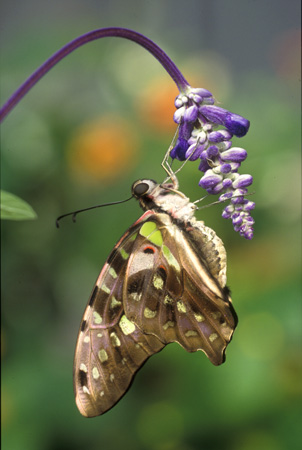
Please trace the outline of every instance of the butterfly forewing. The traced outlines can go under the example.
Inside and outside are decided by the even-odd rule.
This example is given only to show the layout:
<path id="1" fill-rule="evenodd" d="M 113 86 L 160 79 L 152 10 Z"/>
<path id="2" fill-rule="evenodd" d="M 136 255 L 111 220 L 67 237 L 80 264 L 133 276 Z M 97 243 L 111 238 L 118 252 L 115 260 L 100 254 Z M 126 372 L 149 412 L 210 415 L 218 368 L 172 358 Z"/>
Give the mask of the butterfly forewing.
<path id="1" fill-rule="evenodd" d="M 74 369 L 74 385 L 77 405 L 80 411 L 84 416 L 91 417 L 102 414 L 113 406 L 126 392 L 134 375 L 148 357 L 162 349 L 164 344 L 152 335 L 145 335 L 133 322 L 129 321 L 124 313 L 122 292 L 128 260 L 135 242 L 140 225 L 134 225 L 123 237 L 109 257 L 97 281 L 84 314 L 76 347 Z"/>

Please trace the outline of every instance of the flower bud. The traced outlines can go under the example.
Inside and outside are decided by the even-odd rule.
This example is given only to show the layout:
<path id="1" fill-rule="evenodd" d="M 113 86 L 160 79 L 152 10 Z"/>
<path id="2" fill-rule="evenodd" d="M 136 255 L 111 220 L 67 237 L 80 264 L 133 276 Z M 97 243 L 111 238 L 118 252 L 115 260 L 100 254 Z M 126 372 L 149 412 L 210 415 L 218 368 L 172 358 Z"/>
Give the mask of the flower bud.
<path id="1" fill-rule="evenodd" d="M 180 97 L 178 95 L 175 99 L 175 102 L 174 103 L 176 108 L 181 108 L 179 107 L 183 106 L 183 103 Z"/>
<path id="2" fill-rule="evenodd" d="M 195 137 L 194 137 L 196 141 L 198 141 L 199 144 L 204 144 L 207 139 L 207 134 L 202 130 L 195 134 Z"/>
<path id="3" fill-rule="evenodd" d="M 229 112 L 226 110 L 222 108 L 212 105 L 204 105 L 199 108 L 200 113 L 207 119 L 211 122 L 221 125 L 224 125 L 225 120 L 226 116 Z"/>
<path id="4" fill-rule="evenodd" d="M 243 196 L 236 196 L 234 194 L 231 200 L 232 204 L 236 205 L 236 211 L 237 209 L 237 205 L 243 204 L 245 199 L 244 198 Z"/>
<path id="5" fill-rule="evenodd" d="M 222 152 L 220 156 L 223 161 L 234 162 L 241 162 L 245 160 L 247 156 L 247 151 L 242 148 L 236 147 L 234 147 L 230 149 L 223 152 Z"/>
<path id="6" fill-rule="evenodd" d="M 232 185 L 232 180 L 229 178 L 225 178 L 223 181 L 223 185 L 225 189 L 227 189 L 231 187 Z"/>
<path id="7" fill-rule="evenodd" d="M 193 123 L 183 121 L 181 124 L 180 124 L 178 137 L 186 140 L 187 142 L 191 136 L 192 132 L 192 131 L 194 127 Z"/>
<path id="8" fill-rule="evenodd" d="M 170 155 L 170 157 L 173 159 L 177 159 L 181 161 L 183 161 L 187 158 L 185 157 L 188 147 L 188 143 L 185 139 L 181 138 L 178 138 L 175 147 L 171 150 Z"/>
<path id="9" fill-rule="evenodd" d="M 207 171 L 204 176 L 200 179 L 199 184 L 202 188 L 207 189 L 212 188 L 222 181 L 222 176 L 216 174 L 211 170 L 207 170 Z"/>
<path id="10" fill-rule="evenodd" d="M 246 201 L 248 202 L 244 205 L 244 210 L 246 211 L 250 211 L 254 209 L 255 207 L 255 202 L 250 201 Z"/>
<path id="11" fill-rule="evenodd" d="M 238 137 L 244 136 L 247 132 L 250 124 L 248 120 L 239 115 L 230 112 L 222 108 L 218 107 L 214 105 L 202 105 L 199 110 L 202 115 L 207 119 L 212 122 L 220 125 L 224 125 L 227 129 L 231 133 Z"/>
<path id="12" fill-rule="evenodd" d="M 185 156 L 185 160 L 189 158 L 190 161 L 194 161 L 200 157 L 200 155 L 204 148 L 205 147 L 201 145 L 197 145 L 196 143 L 191 145 L 190 146 L 186 152 Z M 190 159 L 189 157 L 190 155 Z"/>
<path id="13" fill-rule="evenodd" d="M 201 96 L 197 95 L 192 95 L 192 99 L 195 103 L 200 104 L 203 102 L 203 98 Z"/>
<path id="14" fill-rule="evenodd" d="M 232 222 L 234 226 L 239 226 L 241 225 L 243 221 L 242 217 L 238 214 L 238 216 L 235 212 L 232 217 Z"/>
<path id="15" fill-rule="evenodd" d="M 242 137 L 248 132 L 250 124 L 250 122 L 246 119 L 239 115 L 231 113 L 228 113 L 225 120 L 225 125 L 227 129 L 237 137 Z"/>
<path id="16" fill-rule="evenodd" d="M 229 164 L 222 164 L 220 167 L 221 174 L 222 173 L 226 174 L 230 172 L 231 172 L 231 165 Z"/>
<path id="17" fill-rule="evenodd" d="M 208 147 L 207 152 L 207 156 L 209 159 L 213 159 L 214 158 L 219 154 L 219 150 L 218 147 L 213 145 L 213 146 Z"/>
<path id="18" fill-rule="evenodd" d="M 205 172 L 210 169 L 210 168 L 206 159 L 202 159 L 199 165 L 198 170 L 202 171 L 200 172 Z"/>
<path id="19" fill-rule="evenodd" d="M 232 192 L 228 192 L 226 193 L 225 193 L 219 196 L 219 201 L 224 201 L 230 199 L 233 195 L 233 193 Z M 231 211 L 233 212 L 234 211 L 234 207 L 231 205 L 228 206 L 231 207 Z"/>
<path id="20" fill-rule="evenodd" d="M 198 107 L 195 105 L 193 105 L 187 108 L 186 109 L 184 113 L 183 120 L 186 122 L 195 122 L 197 118 L 198 114 Z"/>
<path id="21" fill-rule="evenodd" d="M 223 141 L 217 144 L 218 145 L 221 152 L 225 151 L 230 149 L 232 145 L 232 142 L 230 141 Z"/>
<path id="22" fill-rule="evenodd" d="M 192 93 L 204 98 L 211 97 L 213 96 L 211 92 L 206 89 L 202 88 L 192 88 L 191 91 Z"/>
<path id="23" fill-rule="evenodd" d="M 229 165 L 231 165 L 232 172 L 233 172 L 235 173 L 239 168 L 241 164 L 242 163 L 233 162 Z"/>
<path id="24" fill-rule="evenodd" d="M 209 141 L 217 143 L 220 142 L 231 139 L 232 138 L 232 134 L 229 131 L 225 130 L 220 130 L 218 131 L 214 131 L 210 133 L 209 133 L 208 137 Z"/>
<path id="25" fill-rule="evenodd" d="M 246 221 L 249 225 L 253 225 L 255 222 L 255 220 L 250 216 L 249 216 L 245 219 Z"/>
<path id="26" fill-rule="evenodd" d="M 212 195 L 215 195 L 220 193 L 224 188 L 223 189 L 223 184 L 221 183 L 219 183 L 214 186 L 209 188 L 207 188 L 207 192 Z"/>
<path id="27" fill-rule="evenodd" d="M 245 175 L 239 175 L 239 176 L 233 183 L 233 188 L 235 189 L 239 188 L 246 187 L 252 184 L 253 180 L 253 178 L 252 176 L 248 174 L 243 174 Z"/>
<path id="28" fill-rule="evenodd" d="M 231 213 L 229 213 L 225 210 L 223 210 L 222 215 L 223 218 L 226 219 L 230 219 L 231 217 Z"/>
<path id="29" fill-rule="evenodd" d="M 188 97 L 186 95 L 182 95 L 181 98 L 181 99 L 183 103 L 184 104 L 188 103 Z"/>
<path id="30" fill-rule="evenodd" d="M 181 107 L 174 112 L 173 119 L 175 123 L 179 124 L 181 121 L 186 109 L 185 106 L 183 106 Z"/>

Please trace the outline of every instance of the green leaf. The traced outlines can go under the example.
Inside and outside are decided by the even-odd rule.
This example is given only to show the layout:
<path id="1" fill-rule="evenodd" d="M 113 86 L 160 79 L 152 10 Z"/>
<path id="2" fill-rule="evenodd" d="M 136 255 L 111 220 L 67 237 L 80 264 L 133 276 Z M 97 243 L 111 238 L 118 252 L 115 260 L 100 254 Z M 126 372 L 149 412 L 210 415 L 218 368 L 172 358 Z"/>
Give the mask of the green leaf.
<path id="1" fill-rule="evenodd" d="M 1 215 L 1 219 L 16 220 L 29 220 L 36 219 L 37 215 L 30 205 L 23 200 L 13 194 L 9 193 L 5 191 L 1 190 L 0 192 L 1 198 L 1 204 L 0 209 Z"/>

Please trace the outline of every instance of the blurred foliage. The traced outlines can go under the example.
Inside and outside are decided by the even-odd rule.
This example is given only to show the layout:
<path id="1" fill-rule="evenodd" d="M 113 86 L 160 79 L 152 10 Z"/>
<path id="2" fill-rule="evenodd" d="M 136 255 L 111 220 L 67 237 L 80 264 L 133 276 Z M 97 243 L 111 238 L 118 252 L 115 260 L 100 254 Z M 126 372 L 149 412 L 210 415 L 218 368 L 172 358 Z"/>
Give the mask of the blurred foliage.
<path id="1" fill-rule="evenodd" d="M 36 214 L 33 210 L 30 205 L 29 205 L 23 200 L 13 194 L 9 193 L 5 191 L 1 190 L 0 193 L 1 202 L 0 209 L 1 215 L 1 219 L 18 220 L 31 220 L 36 218 Z"/>
<path id="2" fill-rule="evenodd" d="M 38 221 L 2 223 L 2 443 L 5 450 L 133 449 L 166 450 L 224 449 L 229 450 L 294 450 L 299 448 L 301 401 L 300 202 L 299 108 L 294 73 L 283 70 L 283 55 L 274 53 L 274 76 L 261 72 L 243 73 L 235 87 L 231 69 L 220 55 L 207 53 L 179 55 L 184 75 L 197 86 L 210 89 L 223 106 L 250 119 L 252 128 L 244 140 L 234 140 L 234 145 L 246 147 L 249 156 L 242 168 L 254 176 L 255 236 L 251 242 L 243 240 L 221 216 L 221 206 L 217 205 L 197 213 L 224 241 L 228 254 L 228 280 L 239 322 L 224 365 L 215 368 L 202 353 L 188 354 L 176 344 L 169 345 L 159 354 L 151 358 L 137 376 L 130 390 L 117 406 L 102 417 L 87 420 L 81 417 L 74 404 L 72 381 L 73 354 L 80 320 L 94 282 L 114 244 L 141 213 L 135 201 L 78 216 L 76 225 L 66 218 L 58 231 L 55 227 L 56 217 L 72 210 L 127 197 L 133 181 L 142 177 L 163 180 L 164 174 L 160 164 L 175 130 L 172 120 L 174 95 L 173 84 L 156 61 L 140 49 L 125 42 L 113 43 L 107 40 L 99 45 L 93 44 L 80 51 L 42 80 L 11 114 L 2 126 L 2 182 L 4 188 L 24 198 L 38 212 Z M 4 91 L 9 93 L 18 85 L 25 65 L 29 72 L 34 56 L 30 53 L 22 59 L 22 41 L 19 52 L 2 68 Z M 193 201 L 204 194 L 198 186 L 200 175 L 195 164 L 187 164 L 179 175 L 181 188 Z"/>

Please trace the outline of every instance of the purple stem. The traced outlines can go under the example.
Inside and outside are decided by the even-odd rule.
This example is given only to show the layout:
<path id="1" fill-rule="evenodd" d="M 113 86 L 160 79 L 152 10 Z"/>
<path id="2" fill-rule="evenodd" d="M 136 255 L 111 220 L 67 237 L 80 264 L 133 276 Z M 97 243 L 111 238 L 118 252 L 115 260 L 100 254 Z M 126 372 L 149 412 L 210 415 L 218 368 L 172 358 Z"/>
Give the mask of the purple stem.
<path id="1" fill-rule="evenodd" d="M 55 65 L 73 51 L 79 47 L 89 42 L 105 37 L 119 37 L 132 40 L 146 49 L 160 62 L 172 78 L 180 91 L 183 91 L 189 84 L 176 66 L 163 50 L 152 41 L 139 33 L 128 29 L 116 27 L 109 28 L 104 28 L 92 31 L 82 35 L 67 44 L 55 53 L 38 68 L 12 95 L 0 110 L 0 123 L 6 116 L 38 81 Z"/>

